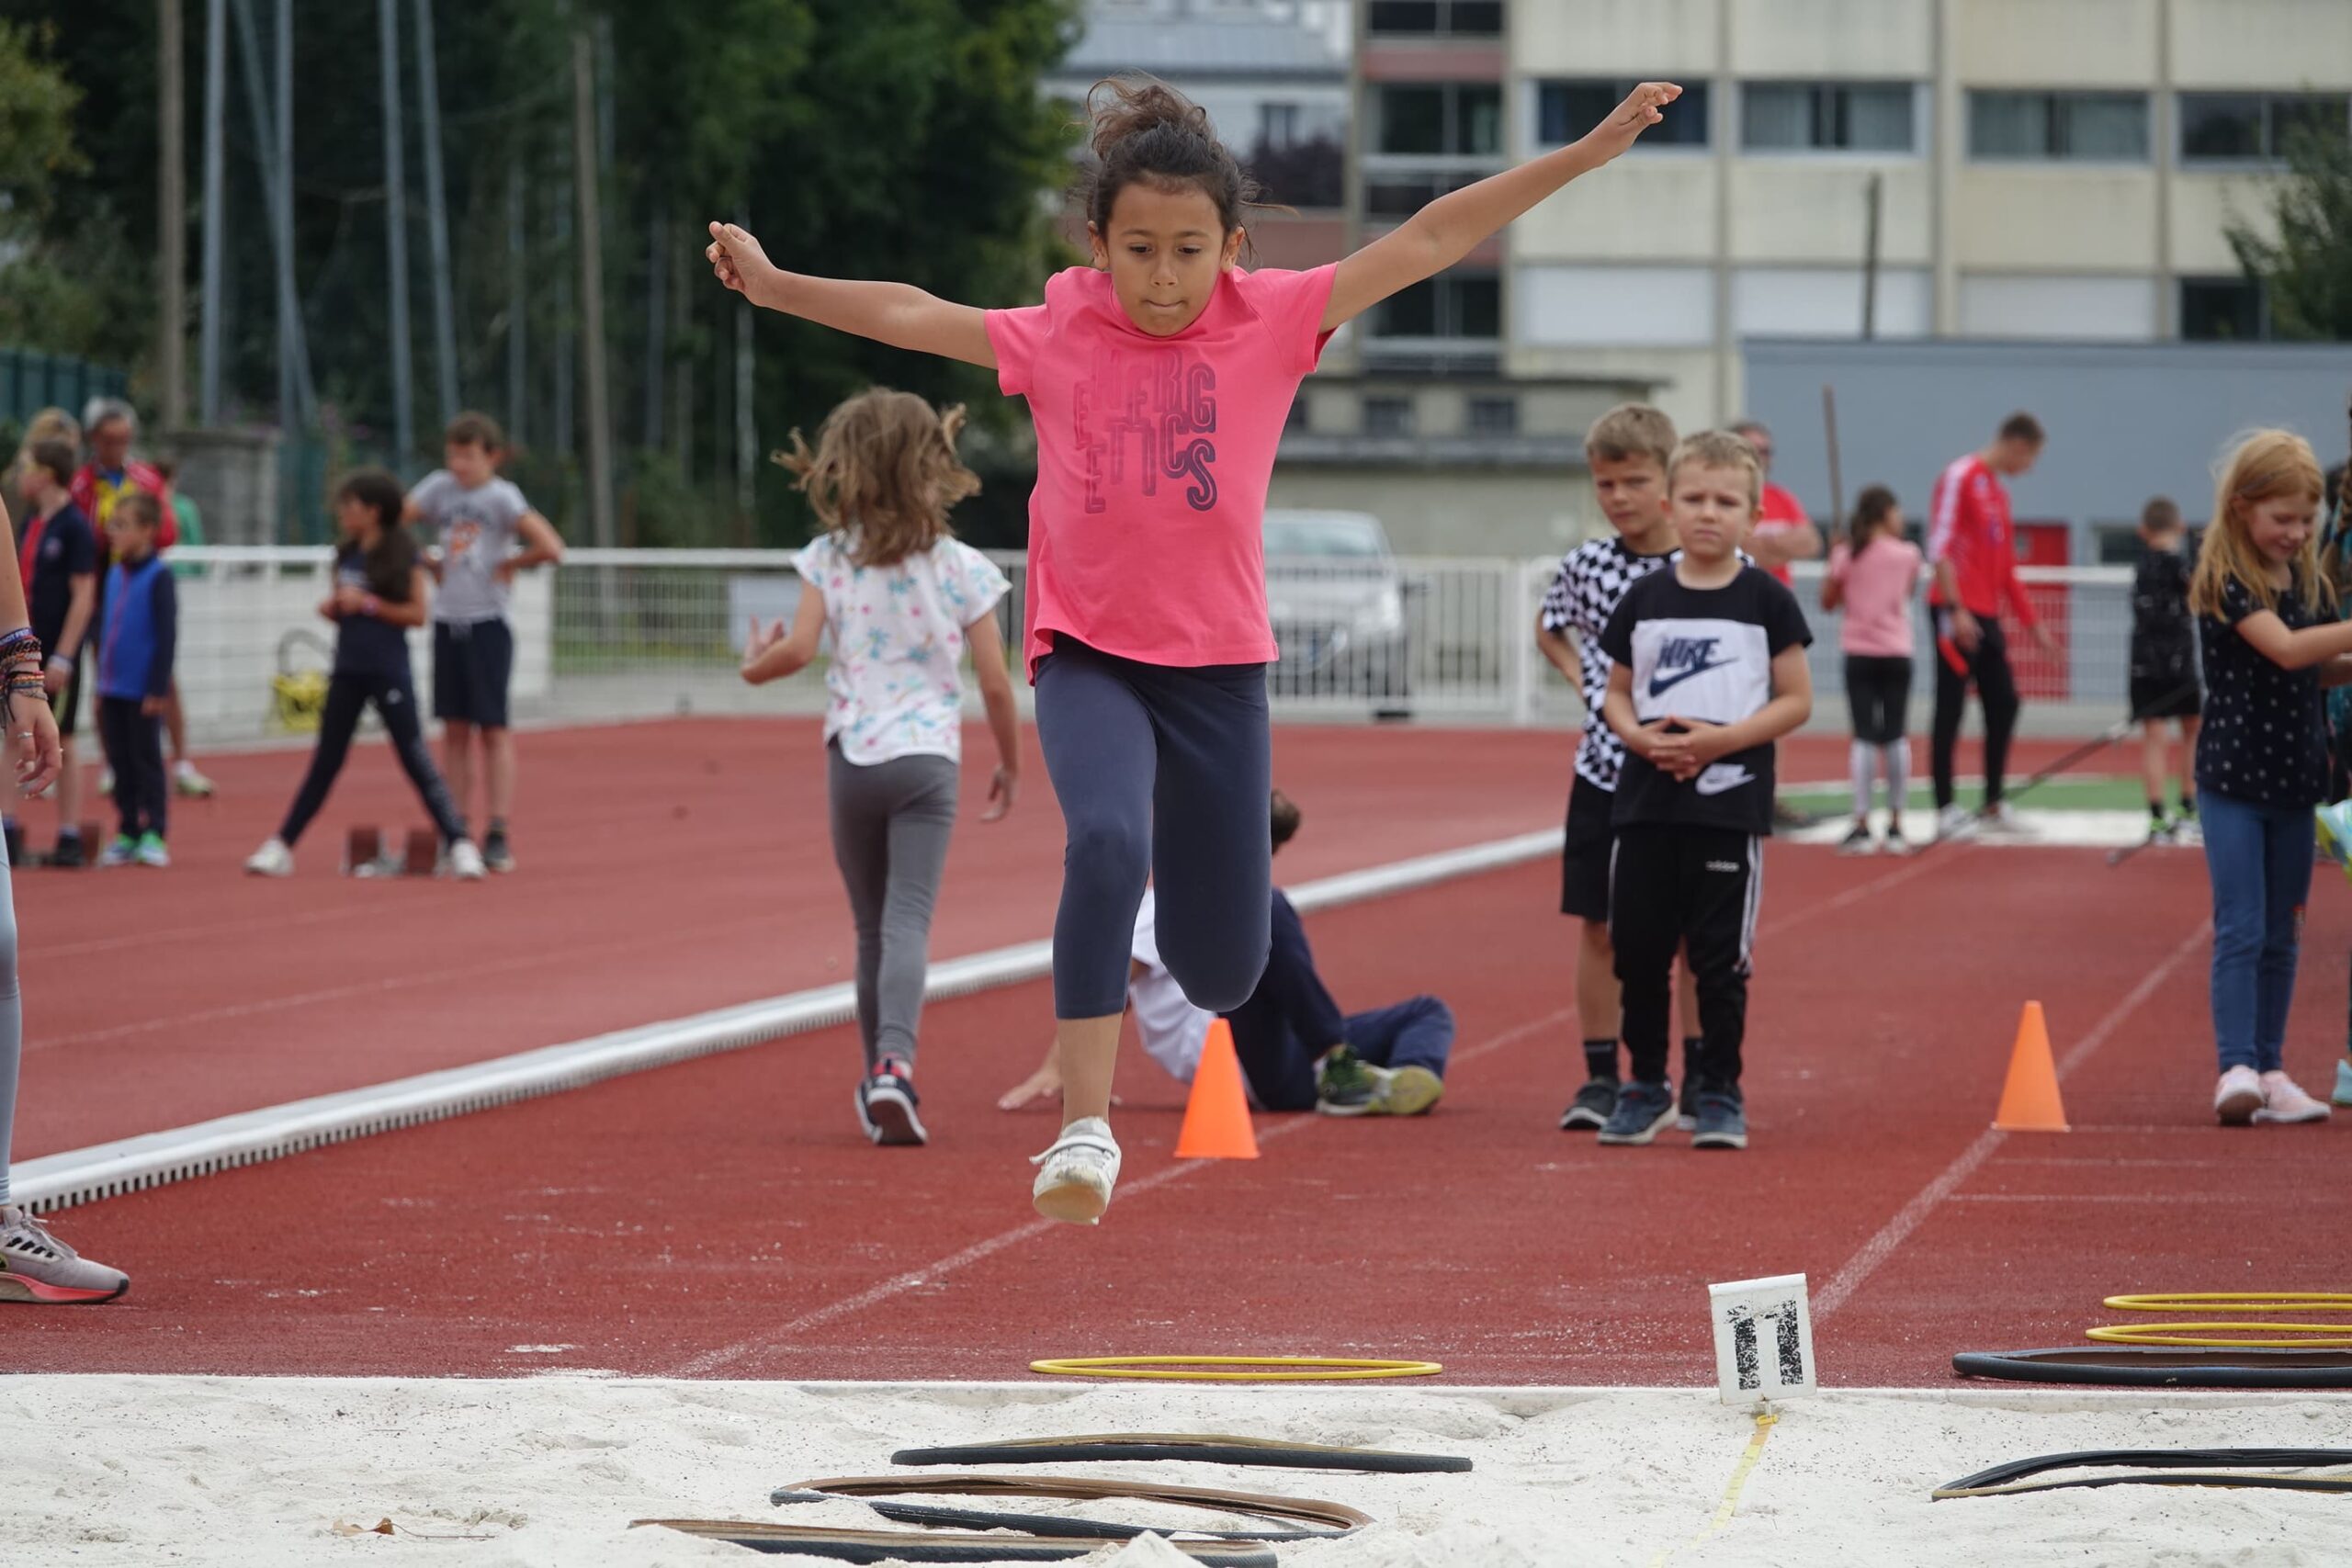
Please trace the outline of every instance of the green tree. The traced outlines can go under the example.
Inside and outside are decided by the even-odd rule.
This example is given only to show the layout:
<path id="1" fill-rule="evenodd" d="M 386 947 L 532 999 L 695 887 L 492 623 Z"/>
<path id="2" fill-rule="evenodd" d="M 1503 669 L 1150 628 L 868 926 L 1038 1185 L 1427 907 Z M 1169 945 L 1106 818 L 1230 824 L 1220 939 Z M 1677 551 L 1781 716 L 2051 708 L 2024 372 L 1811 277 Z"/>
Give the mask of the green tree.
<path id="1" fill-rule="evenodd" d="M 36 224 L 46 212 L 56 180 L 86 166 L 73 140 L 73 117 L 80 95 L 61 66 L 50 59 L 51 30 L 0 20 L 0 225 L 17 231 Z"/>
<path id="2" fill-rule="evenodd" d="M 2247 275 L 2266 285 L 2274 331 L 2280 337 L 2352 342 L 2352 142 L 2338 126 L 2331 133 L 2306 127 L 2289 142 L 2287 173 L 2278 183 L 2270 199 L 2270 235 L 2247 223 L 2233 222 L 2227 236 Z"/>

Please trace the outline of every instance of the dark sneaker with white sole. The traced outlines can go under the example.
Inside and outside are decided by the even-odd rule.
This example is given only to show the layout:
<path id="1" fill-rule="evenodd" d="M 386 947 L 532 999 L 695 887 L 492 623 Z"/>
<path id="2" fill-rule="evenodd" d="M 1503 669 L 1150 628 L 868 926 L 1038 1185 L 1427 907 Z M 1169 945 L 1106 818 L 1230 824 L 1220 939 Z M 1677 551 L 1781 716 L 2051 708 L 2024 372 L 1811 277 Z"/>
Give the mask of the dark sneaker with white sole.
<path id="1" fill-rule="evenodd" d="M 1666 1082 L 1635 1082 L 1622 1087 L 1615 1111 L 1598 1134 L 1598 1143 L 1608 1145 L 1646 1145 L 1676 1120 L 1677 1107 L 1673 1087 Z"/>
<path id="2" fill-rule="evenodd" d="M 1578 1090 L 1571 1105 L 1563 1114 L 1558 1125 L 1562 1131 L 1598 1130 L 1605 1126 L 1616 1110 L 1620 1095 L 1620 1082 L 1616 1078 L 1596 1078 L 1589 1080 Z"/>
<path id="3" fill-rule="evenodd" d="M 1697 1122 L 1691 1147 L 1698 1149 L 1746 1149 L 1748 1141 L 1742 1098 L 1737 1091 L 1708 1090 L 1697 1096 Z"/>
<path id="4" fill-rule="evenodd" d="M 855 1100 L 860 1124 L 871 1141 L 882 1145 L 914 1146 L 927 1143 L 927 1132 L 918 1117 L 919 1100 L 909 1068 L 896 1057 L 885 1057 L 857 1087 Z"/>

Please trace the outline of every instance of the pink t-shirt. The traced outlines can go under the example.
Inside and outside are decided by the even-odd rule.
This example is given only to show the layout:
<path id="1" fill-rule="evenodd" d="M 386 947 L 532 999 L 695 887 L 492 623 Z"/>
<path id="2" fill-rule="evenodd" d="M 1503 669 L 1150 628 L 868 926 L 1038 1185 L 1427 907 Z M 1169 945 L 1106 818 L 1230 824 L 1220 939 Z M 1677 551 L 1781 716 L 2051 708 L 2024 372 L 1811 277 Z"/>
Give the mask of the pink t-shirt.
<path id="1" fill-rule="evenodd" d="M 1827 570 L 1842 584 L 1844 617 L 1839 646 L 1846 653 L 1875 657 L 1911 657 L 1915 649 L 1910 608 L 1923 567 L 1920 548 L 1906 540 L 1882 536 L 1871 543 L 1857 559 L 1843 542 L 1833 547 Z"/>
<path id="2" fill-rule="evenodd" d="M 1268 661 L 1276 657 L 1264 593 L 1262 517 L 1274 458 L 1298 385 L 1314 367 L 1328 336 L 1320 328 L 1336 269 L 1225 271 L 1201 317 L 1178 334 L 1157 338 L 1133 324 L 1119 307 L 1107 272 L 1074 266 L 1047 280 L 1043 305 L 986 313 L 1004 393 L 1027 397 L 1037 434 L 1039 476 L 1031 502 L 1023 654 L 1032 677 L 1058 633 L 1115 656 L 1173 668 Z"/>

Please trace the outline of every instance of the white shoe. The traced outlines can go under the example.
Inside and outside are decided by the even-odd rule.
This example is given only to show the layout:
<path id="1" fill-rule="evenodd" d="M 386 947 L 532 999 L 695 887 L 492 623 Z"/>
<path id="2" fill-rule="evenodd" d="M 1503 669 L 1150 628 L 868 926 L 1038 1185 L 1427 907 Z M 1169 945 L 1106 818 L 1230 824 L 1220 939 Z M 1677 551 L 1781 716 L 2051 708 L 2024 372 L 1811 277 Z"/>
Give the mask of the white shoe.
<path id="1" fill-rule="evenodd" d="M 1054 1145 L 1031 1162 L 1042 1167 L 1033 1187 L 1034 1206 L 1046 1217 L 1068 1224 L 1097 1224 L 1111 1200 L 1121 1165 L 1121 1151 L 1104 1119 L 1085 1117 L 1065 1127 Z"/>
<path id="2" fill-rule="evenodd" d="M 193 798 L 208 798 L 215 795 L 215 786 L 212 781 L 196 770 L 190 761 L 183 759 L 174 767 L 174 785 L 179 795 Z"/>
<path id="3" fill-rule="evenodd" d="M 2343 1059 L 2336 1062 L 2335 1087 L 2331 1096 L 2331 1103 L 2336 1106 L 2352 1108 L 2352 1059 Z"/>
<path id="4" fill-rule="evenodd" d="M 1956 803 L 1940 808 L 1936 818 L 1936 841 L 1962 840 L 1974 837 L 1981 824 L 1977 816 Z"/>
<path id="5" fill-rule="evenodd" d="M 244 870 L 250 874 L 276 877 L 288 877 L 294 874 L 295 864 L 292 851 L 282 840 L 273 837 L 253 853 L 244 863 Z"/>
<path id="6" fill-rule="evenodd" d="M 2260 1074 L 2265 1103 L 2252 1114 L 2254 1122 L 2275 1123 L 2305 1123 L 2328 1120 L 2331 1114 L 2328 1106 L 2307 1093 L 2280 1069 Z"/>
<path id="7" fill-rule="evenodd" d="M 1983 829 L 2005 834 L 2014 834 L 2025 831 L 2023 825 L 2013 806 L 2005 800 L 1995 803 L 1981 809 L 1979 816 Z"/>
<path id="8" fill-rule="evenodd" d="M 486 875 L 486 869 L 480 850 L 469 839 L 460 839 L 450 844 L 446 852 L 447 874 L 458 880 L 481 880 Z"/>
<path id="9" fill-rule="evenodd" d="M 2240 1066 L 2230 1068 L 2220 1076 L 2213 1101 L 2215 1114 L 2222 1124 L 2239 1126 L 2250 1124 L 2266 1103 L 2267 1097 L 2262 1077 L 2251 1066 Z"/>

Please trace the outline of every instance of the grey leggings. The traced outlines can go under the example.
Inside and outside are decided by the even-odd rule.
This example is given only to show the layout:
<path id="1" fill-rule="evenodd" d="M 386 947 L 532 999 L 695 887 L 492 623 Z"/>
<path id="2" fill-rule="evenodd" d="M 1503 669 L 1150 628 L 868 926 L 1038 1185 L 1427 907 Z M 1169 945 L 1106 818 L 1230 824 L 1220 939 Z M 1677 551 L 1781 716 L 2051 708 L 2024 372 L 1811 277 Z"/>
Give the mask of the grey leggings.
<path id="1" fill-rule="evenodd" d="M 866 766 L 850 762 L 834 745 L 828 748 L 831 826 L 835 855 L 850 901 L 857 935 L 855 989 L 858 1019 L 868 1069 L 888 1055 L 912 1066 L 925 983 L 930 927 L 956 809 L 959 780 L 956 762 L 937 755 L 910 755 Z"/>
<path id="2" fill-rule="evenodd" d="M 0 1204 L 8 1201 L 13 1120 L 17 1091 L 21 1054 L 22 1022 L 17 956 L 18 938 L 13 906 L 13 893 L 5 856 L 0 856 Z"/>

